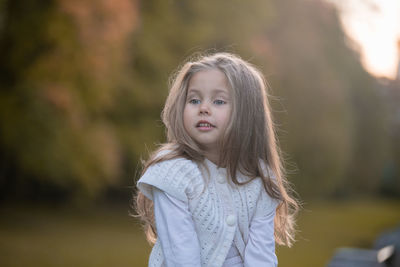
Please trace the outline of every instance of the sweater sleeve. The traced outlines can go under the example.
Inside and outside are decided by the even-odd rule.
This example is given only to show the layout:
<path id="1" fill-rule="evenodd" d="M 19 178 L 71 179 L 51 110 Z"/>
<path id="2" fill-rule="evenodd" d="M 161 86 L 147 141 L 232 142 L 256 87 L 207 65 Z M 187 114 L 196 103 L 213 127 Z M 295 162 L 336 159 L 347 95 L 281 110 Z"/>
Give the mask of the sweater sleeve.
<path id="1" fill-rule="evenodd" d="M 266 216 L 270 215 L 273 211 L 274 213 L 279 203 L 279 200 L 273 198 L 267 193 L 262 185 L 261 184 L 261 188 L 258 200 L 257 199 L 256 207 L 255 216 L 254 214 L 253 220 L 259 218 L 268 217 Z"/>
<path id="2" fill-rule="evenodd" d="M 258 218 L 266 217 L 270 215 L 273 211 L 275 211 L 279 203 L 279 200 L 272 198 L 266 191 L 264 187 L 261 179 L 256 181 L 261 184 L 260 185 L 261 189 L 256 203 L 256 211 L 254 216 L 253 219 Z M 268 165 L 261 161 L 261 165 L 265 176 L 269 177 L 273 183 L 276 183 L 276 177 L 273 171 Z"/>
<path id="3" fill-rule="evenodd" d="M 245 249 L 244 262 L 245 267 L 261 266 L 270 267 L 277 267 L 277 258 L 275 252 L 274 222 L 274 220 L 276 213 L 276 209 L 279 203 L 277 199 L 272 198 L 265 190 L 261 180 L 258 180 L 261 188 L 256 204 L 256 209 L 255 214 L 250 223 L 249 234 L 249 239 Z M 268 166 L 268 169 L 270 177 L 273 181 L 276 179 L 271 169 Z"/>
<path id="4" fill-rule="evenodd" d="M 153 192 L 154 212 L 158 238 L 160 239 L 162 249 L 164 256 L 166 267 L 173 266 L 186 266 L 201 267 L 200 250 L 199 242 L 192 217 L 189 211 L 188 204 L 187 202 L 181 201 L 171 196 L 167 193 L 154 188 Z"/>
<path id="5" fill-rule="evenodd" d="M 265 266 L 266 267 L 277 267 L 277 258 L 275 252 L 274 225 L 275 209 L 269 211 L 271 212 L 262 217 L 253 219 L 251 222 L 249 232 L 249 239 L 245 249 L 244 260 L 244 266 L 247 267 Z"/>
<path id="6" fill-rule="evenodd" d="M 153 200 L 152 189 L 154 187 L 169 194 L 171 196 L 182 201 L 187 201 L 197 190 L 201 184 L 202 180 L 202 176 L 197 164 L 188 159 L 180 158 L 163 161 L 150 166 L 139 180 L 137 184 L 138 189 L 149 199 Z"/>

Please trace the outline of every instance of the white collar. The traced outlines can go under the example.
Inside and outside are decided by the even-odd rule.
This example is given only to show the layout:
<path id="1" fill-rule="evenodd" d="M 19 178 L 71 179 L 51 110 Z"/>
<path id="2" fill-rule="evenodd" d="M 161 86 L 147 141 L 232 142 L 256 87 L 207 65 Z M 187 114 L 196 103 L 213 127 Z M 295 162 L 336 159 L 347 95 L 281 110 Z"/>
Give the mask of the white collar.
<path id="1" fill-rule="evenodd" d="M 209 168 L 218 172 L 219 173 L 226 173 L 226 168 L 220 167 L 216 165 L 216 164 L 209 160 L 210 159 L 205 158 L 205 160 L 204 161 L 208 168 Z"/>

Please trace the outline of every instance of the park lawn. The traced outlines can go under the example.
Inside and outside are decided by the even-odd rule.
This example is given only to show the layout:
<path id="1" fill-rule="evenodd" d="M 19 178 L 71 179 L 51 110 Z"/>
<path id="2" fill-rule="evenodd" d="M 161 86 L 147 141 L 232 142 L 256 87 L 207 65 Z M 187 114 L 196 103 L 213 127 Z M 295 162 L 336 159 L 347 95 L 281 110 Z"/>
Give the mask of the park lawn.
<path id="1" fill-rule="evenodd" d="M 315 201 L 315 203 L 305 205 L 299 216 L 298 225 L 299 232 L 297 236 L 297 241 L 292 248 L 278 247 L 277 252 L 280 267 L 302 266 L 309 267 L 325 266 L 329 261 L 333 255 L 335 249 L 341 247 L 372 248 L 373 243 L 380 234 L 384 232 L 400 226 L 400 201 L 376 200 L 352 200 L 354 201 L 328 202 Z"/>
<path id="2" fill-rule="evenodd" d="M 31 207 L 2 210 L 0 214 L 0 266 L 31 266 L 35 267 L 66 266 L 77 267 L 104 266 L 147 266 L 147 256 L 151 248 L 146 242 L 145 238 L 137 221 L 129 215 L 129 208 L 116 207 L 97 210 L 81 211 L 68 209 L 40 208 Z"/>
<path id="3" fill-rule="evenodd" d="M 105 266 L 146 266 L 150 247 L 145 240 L 144 235 L 137 221 L 129 216 L 129 208 L 112 207 L 87 211 L 62 208 L 14 207 L 2 207 L 0 211 L 0 265 L 5 267 L 12 266 L 72 266 L 76 267 Z M 305 204 L 298 221 L 299 234 L 297 243 L 291 248 L 278 247 L 277 251 L 280 267 L 290 267 L 294 266 L 307 267 L 324 266 L 331 257 L 335 248 L 346 246 L 369 248 L 377 236 L 384 231 L 400 225 L 400 201 L 369 200 L 359 201 L 337 202 L 316 201 L 310 204 Z"/>

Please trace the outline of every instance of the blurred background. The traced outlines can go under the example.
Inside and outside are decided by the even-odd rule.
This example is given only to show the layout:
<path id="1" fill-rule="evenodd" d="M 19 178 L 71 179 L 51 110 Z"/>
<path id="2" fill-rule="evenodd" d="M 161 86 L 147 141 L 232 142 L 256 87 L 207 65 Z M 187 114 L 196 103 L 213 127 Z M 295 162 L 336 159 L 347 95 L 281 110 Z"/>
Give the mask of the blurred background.
<path id="1" fill-rule="evenodd" d="M 304 204 L 299 216 L 297 242 L 292 249 L 277 247 L 280 266 L 325 266 L 337 247 L 370 248 L 379 234 L 400 226 L 400 4 L 397 0 L 318 0 L 185 1 L 181 0 L 42 0 L 0 0 L 0 266 L 146 266 L 150 249 L 139 222 L 131 216 L 131 202 L 143 158 L 166 138 L 160 115 L 168 90 L 168 79 L 186 58 L 197 52 L 227 51 L 235 53 L 260 67 L 271 86 L 271 103 L 289 177 Z"/>

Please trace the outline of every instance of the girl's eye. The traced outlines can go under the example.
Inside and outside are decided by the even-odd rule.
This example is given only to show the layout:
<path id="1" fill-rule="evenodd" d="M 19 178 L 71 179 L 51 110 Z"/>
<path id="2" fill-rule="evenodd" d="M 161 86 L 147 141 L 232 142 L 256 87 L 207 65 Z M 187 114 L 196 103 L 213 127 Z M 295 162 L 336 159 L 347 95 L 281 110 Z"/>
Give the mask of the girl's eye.
<path id="1" fill-rule="evenodd" d="M 194 104 L 199 104 L 200 102 L 200 100 L 196 99 L 193 99 L 189 100 L 189 103 Z"/>
<path id="2" fill-rule="evenodd" d="M 226 102 L 222 100 L 215 100 L 214 103 L 218 105 L 226 104 Z"/>

